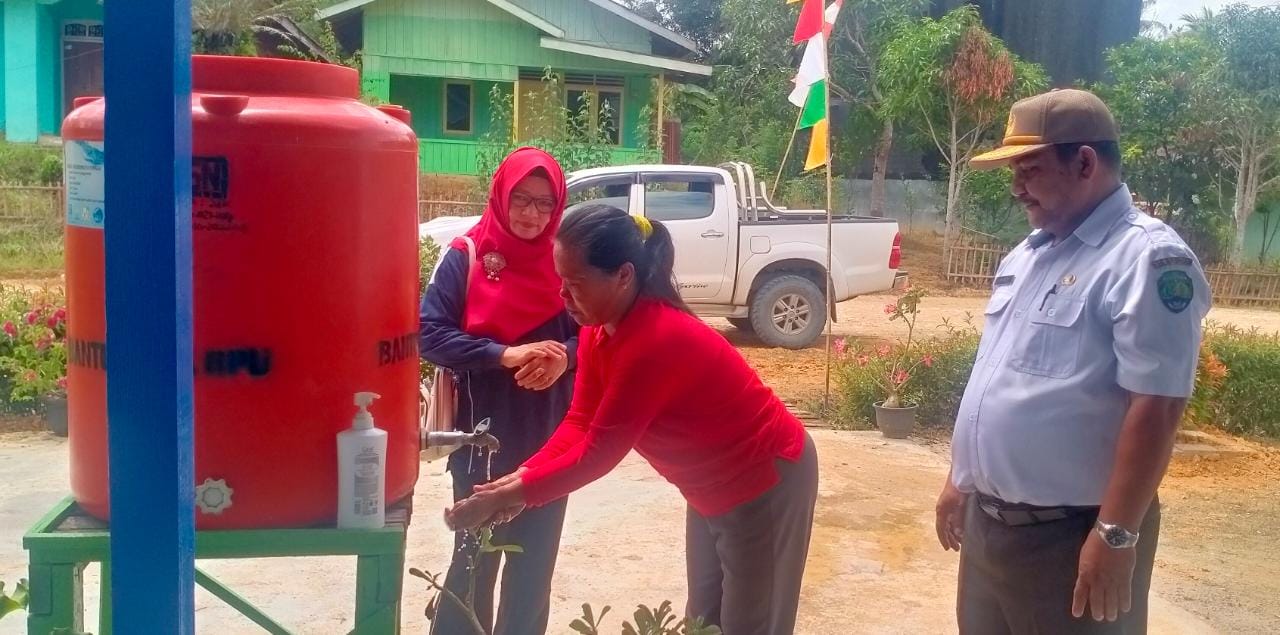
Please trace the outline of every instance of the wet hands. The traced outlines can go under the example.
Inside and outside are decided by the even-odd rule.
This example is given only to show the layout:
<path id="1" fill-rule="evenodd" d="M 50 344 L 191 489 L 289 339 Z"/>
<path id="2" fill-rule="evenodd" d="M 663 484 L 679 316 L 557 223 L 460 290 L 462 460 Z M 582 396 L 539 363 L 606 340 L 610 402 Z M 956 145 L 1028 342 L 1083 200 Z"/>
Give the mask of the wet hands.
<path id="1" fill-rule="evenodd" d="M 445 522 L 451 530 L 457 531 L 509 522 L 525 509 L 525 504 L 521 476 L 527 468 L 521 468 L 514 472 L 490 483 L 476 486 L 473 495 L 456 503 L 445 512 Z"/>
<path id="2" fill-rule="evenodd" d="M 502 353 L 501 364 L 507 368 L 518 369 L 515 376 L 518 385 L 528 390 L 542 391 L 552 387 L 567 370 L 568 364 L 568 351 L 563 343 L 552 341 L 543 341 L 509 348 Z"/>

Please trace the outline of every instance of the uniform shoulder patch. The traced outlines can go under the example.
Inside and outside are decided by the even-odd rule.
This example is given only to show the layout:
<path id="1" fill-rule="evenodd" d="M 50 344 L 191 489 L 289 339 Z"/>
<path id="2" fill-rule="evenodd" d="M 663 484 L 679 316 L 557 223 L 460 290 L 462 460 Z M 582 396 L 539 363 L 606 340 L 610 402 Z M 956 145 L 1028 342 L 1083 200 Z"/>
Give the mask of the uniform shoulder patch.
<path id="1" fill-rule="evenodd" d="M 1189 307 L 1194 297 L 1195 287 L 1191 276 L 1185 271 L 1179 269 L 1167 271 L 1160 275 L 1157 282 L 1157 291 L 1162 304 L 1171 312 L 1177 314 L 1182 312 Z"/>
<path id="2" fill-rule="evenodd" d="M 1161 269 L 1175 266 L 1180 267 L 1190 267 L 1193 263 L 1192 258 L 1185 256 L 1171 256 L 1152 260 L 1152 266 L 1157 269 Z"/>

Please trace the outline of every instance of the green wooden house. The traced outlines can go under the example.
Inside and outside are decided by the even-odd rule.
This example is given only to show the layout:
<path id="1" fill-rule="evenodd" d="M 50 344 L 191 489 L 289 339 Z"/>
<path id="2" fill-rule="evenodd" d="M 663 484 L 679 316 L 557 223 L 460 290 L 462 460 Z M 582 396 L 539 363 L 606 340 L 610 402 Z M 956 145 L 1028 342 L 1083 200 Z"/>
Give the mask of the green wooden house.
<path id="1" fill-rule="evenodd" d="M 517 141 L 539 133 L 530 126 L 532 94 L 545 95 L 541 80 L 547 68 L 558 76 L 560 87 L 558 98 L 572 111 L 587 103 L 592 122 L 616 147 L 613 158 L 616 163 L 636 162 L 642 157 L 641 117 L 654 112 L 655 123 L 663 120 L 662 85 L 669 80 L 711 75 L 711 67 L 689 61 L 698 51 L 694 42 L 638 15 L 612 0 L 347 0 L 324 9 L 320 17 L 330 21 L 345 49 L 362 51 L 364 92 L 410 109 L 421 144 L 420 159 L 423 173 L 477 175 L 477 149 L 491 126 L 494 90 L 512 115 L 512 132 Z"/>

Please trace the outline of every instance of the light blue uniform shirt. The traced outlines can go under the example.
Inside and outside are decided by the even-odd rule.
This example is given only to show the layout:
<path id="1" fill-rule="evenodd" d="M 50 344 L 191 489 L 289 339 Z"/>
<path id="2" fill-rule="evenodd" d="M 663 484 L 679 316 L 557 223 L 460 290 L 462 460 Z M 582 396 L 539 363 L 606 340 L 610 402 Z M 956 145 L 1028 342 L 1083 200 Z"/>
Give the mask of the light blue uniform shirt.
<path id="1" fill-rule="evenodd" d="M 1009 502 L 1048 506 L 1100 506 L 1112 469 L 1115 449 L 1131 393 L 1189 398 L 1193 386 L 1203 319 L 1210 306 L 1209 286 L 1196 256 L 1170 227 L 1135 208 L 1127 187 L 1122 186 L 1098 207 L 1072 235 L 1055 246 L 1047 233 L 1035 231 L 1002 261 L 985 314 L 985 325 L 976 361 L 958 412 L 952 447 L 952 481 L 962 491 L 984 493 Z"/>

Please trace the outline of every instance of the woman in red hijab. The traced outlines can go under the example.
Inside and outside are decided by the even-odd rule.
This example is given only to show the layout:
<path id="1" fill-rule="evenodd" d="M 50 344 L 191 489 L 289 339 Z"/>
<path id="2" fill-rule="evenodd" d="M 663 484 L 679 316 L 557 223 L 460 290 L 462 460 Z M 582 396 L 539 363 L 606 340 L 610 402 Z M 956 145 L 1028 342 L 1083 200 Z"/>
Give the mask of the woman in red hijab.
<path id="1" fill-rule="evenodd" d="M 445 254 L 421 304 L 420 348 L 423 359 L 456 373 L 460 398 L 455 429 L 469 431 L 487 417 L 502 449 L 489 457 L 470 449 L 457 450 L 449 458 L 455 501 L 471 496 L 475 486 L 510 473 L 542 447 L 568 411 L 576 359 L 578 325 L 566 314 L 551 251 L 567 198 L 563 172 L 552 156 L 535 148 L 519 148 L 504 160 L 493 179 L 488 204 L 479 223 L 462 239 L 456 240 Z M 471 558 L 476 558 L 475 610 L 482 623 L 494 635 L 543 635 L 548 624 L 550 586 L 565 513 L 564 499 L 495 529 L 494 544 L 519 544 L 524 552 L 507 555 L 495 625 L 494 594 L 501 554 L 477 554 L 476 545 L 460 532 L 445 585 L 461 597 L 467 597 Z M 443 635 L 472 633 L 470 622 L 450 601 L 440 603 L 432 632 Z"/>

